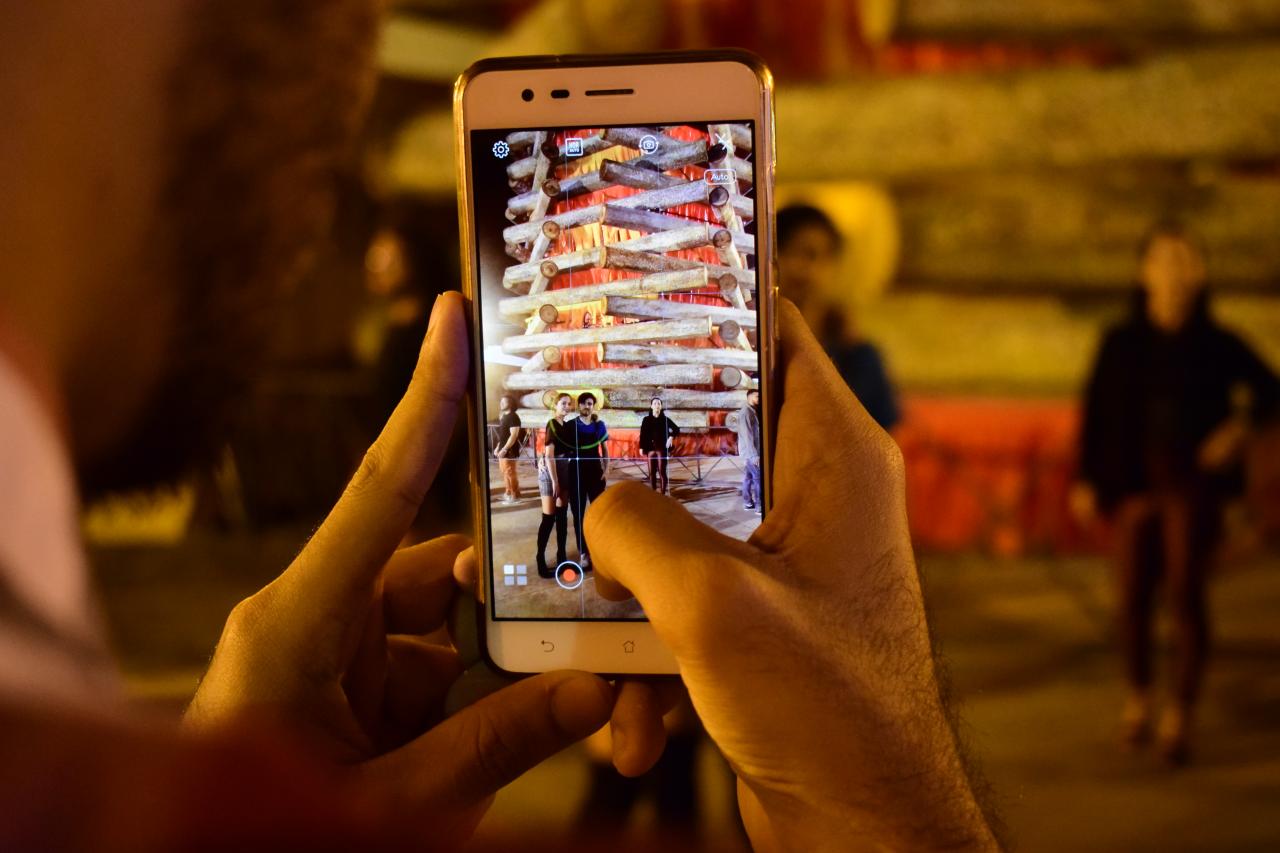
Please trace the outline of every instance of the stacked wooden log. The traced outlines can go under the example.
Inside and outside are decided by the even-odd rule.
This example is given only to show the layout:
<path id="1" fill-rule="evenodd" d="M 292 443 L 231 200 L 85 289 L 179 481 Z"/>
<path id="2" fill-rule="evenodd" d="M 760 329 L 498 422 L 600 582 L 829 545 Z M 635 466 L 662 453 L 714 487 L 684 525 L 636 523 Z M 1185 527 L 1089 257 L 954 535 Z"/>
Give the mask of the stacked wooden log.
<path id="1" fill-rule="evenodd" d="M 615 429 L 637 428 L 654 395 L 663 398 L 669 416 L 685 431 L 722 427 L 725 413 L 741 407 L 758 373 L 752 138 L 747 126 L 719 123 L 705 126 L 630 127 L 564 132 L 522 131 L 506 137 L 515 159 L 506 168 L 513 195 L 508 202 L 503 239 L 513 263 L 504 270 L 497 308 L 502 322 L 520 331 L 500 341 L 506 364 L 514 356 L 528 359 L 503 378 L 503 387 L 519 396 L 519 416 L 526 427 L 542 426 L 558 393 L 589 390 L 598 395 L 602 420 Z"/>

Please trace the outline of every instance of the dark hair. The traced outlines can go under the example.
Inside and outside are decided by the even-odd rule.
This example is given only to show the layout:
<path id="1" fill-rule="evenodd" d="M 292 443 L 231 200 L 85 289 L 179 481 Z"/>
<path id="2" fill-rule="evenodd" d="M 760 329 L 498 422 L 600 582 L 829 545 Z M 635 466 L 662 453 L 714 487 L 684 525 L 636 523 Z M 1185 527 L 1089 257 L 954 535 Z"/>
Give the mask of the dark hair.
<path id="1" fill-rule="evenodd" d="M 661 396 L 656 395 L 651 398 L 651 404 L 655 401 L 665 404 Z"/>
<path id="2" fill-rule="evenodd" d="M 1201 259 L 1207 261 L 1207 257 L 1205 247 L 1198 235 L 1184 222 L 1175 218 L 1163 218 L 1151 226 L 1144 234 L 1139 242 L 1137 256 L 1140 261 L 1144 259 L 1156 241 L 1162 239 L 1170 239 L 1180 241 L 1195 251 Z"/>
<path id="3" fill-rule="evenodd" d="M 793 237 L 802 229 L 815 227 L 825 231 L 832 241 L 837 250 L 844 244 L 842 236 L 832 220 L 825 212 L 811 205 L 798 204 L 785 206 L 776 214 L 776 240 L 778 251 L 783 251 Z"/>
<path id="4" fill-rule="evenodd" d="M 593 403 L 597 402 L 597 399 L 593 393 L 586 391 L 578 395 L 577 402 L 580 405 L 589 399 Z"/>
<path id="5" fill-rule="evenodd" d="M 748 396 L 754 393 L 758 395 L 760 393 L 758 388 L 748 388 L 745 393 Z"/>
<path id="6" fill-rule="evenodd" d="M 557 405 L 562 398 L 567 398 L 573 401 L 573 395 L 568 393 L 562 392 L 557 396 L 555 401 Z"/>

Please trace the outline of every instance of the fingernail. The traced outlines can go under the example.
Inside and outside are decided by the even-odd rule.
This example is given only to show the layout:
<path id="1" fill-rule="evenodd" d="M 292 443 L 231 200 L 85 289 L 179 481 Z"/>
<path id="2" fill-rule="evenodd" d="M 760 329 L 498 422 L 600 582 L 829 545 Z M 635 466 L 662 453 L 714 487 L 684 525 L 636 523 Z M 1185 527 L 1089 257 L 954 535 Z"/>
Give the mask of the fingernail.
<path id="1" fill-rule="evenodd" d="M 440 312 L 443 294 L 438 294 L 434 300 L 428 323 L 427 333 L 430 334 L 436 324 L 437 318 Z"/>
<path id="2" fill-rule="evenodd" d="M 575 738 L 585 737 L 595 732 L 607 722 L 612 712 L 613 698 L 612 688 L 600 678 L 584 673 L 568 677 L 554 688 L 551 700 L 552 713 L 557 724 L 565 734 Z"/>

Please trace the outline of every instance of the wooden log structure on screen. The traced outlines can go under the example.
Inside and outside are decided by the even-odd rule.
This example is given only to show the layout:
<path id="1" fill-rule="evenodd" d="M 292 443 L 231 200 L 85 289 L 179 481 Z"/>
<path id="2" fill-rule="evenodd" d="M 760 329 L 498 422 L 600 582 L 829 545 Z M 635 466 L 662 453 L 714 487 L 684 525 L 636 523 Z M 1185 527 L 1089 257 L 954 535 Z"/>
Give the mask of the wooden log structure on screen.
<path id="1" fill-rule="evenodd" d="M 708 365 L 666 365 L 662 366 L 553 371 L 526 373 L 516 372 L 509 375 L 503 383 L 508 390 L 532 390 L 550 388 L 568 389 L 575 388 L 589 389 L 605 387 L 711 385 L 713 380 L 713 368 Z"/>
<path id="2" fill-rule="evenodd" d="M 505 268 L 496 308 L 502 322 L 516 331 L 501 340 L 500 351 L 517 362 L 502 380 L 503 390 L 519 393 L 519 415 L 526 426 L 542 426 L 558 393 L 590 390 L 600 398 L 600 415 L 613 430 L 637 428 L 655 396 L 661 397 L 670 417 L 686 430 L 723 429 L 725 415 L 745 404 L 747 389 L 758 386 L 759 359 L 751 346 L 758 326 L 753 147 L 746 125 L 722 124 L 519 132 L 506 139 L 517 159 L 505 168 L 514 194 L 508 199 L 502 237 L 507 255 L 516 261 Z"/>
<path id="3" fill-rule="evenodd" d="M 665 409 L 735 410 L 746 404 L 746 391 L 705 391 L 655 386 L 609 387 L 603 390 L 603 399 L 599 401 L 602 409 L 623 409 L 640 410 L 649 409 L 654 396 L 661 399 Z M 541 392 L 533 392 L 522 395 L 519 401 L 519 407 L 552 409 L 559 392 L 556 388 Z"/>
<path id="4" fill-rule="evenodd" d="M 628 429 L 638 429 L 645 412 L 617 409 L 608 409 L 598 412 L 601 418 L 611 430 Z M 699 411 L 673 411 L 666 413 L 682 430 L 707 430 L 711 424 L 707 413 Z M 520 417 L 522 427 L 529 429 L 537 429 L 545 426 L 549 416 L 547 410 L 540 408 L 533 409 L 518 409 L 516 414 Z"/>

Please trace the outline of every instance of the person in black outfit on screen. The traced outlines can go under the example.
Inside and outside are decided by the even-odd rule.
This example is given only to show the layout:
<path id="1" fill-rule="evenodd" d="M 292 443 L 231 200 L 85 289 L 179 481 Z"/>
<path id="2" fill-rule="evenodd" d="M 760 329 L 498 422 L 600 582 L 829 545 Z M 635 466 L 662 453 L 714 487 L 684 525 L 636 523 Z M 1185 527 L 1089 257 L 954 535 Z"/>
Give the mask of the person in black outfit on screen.
<path id="1" fill-rule="evenodd" d="M 652 488 L 664 494 L 668 492 L 668 461 L 673 439 L 681 431 L 673 420 L 664 414 L 664 405 L 661 397 L 655 396 L 651 400 L 651 414 L 645 416 L 642 420 L 640 429 L 639 448 L 648 458 L 649 481 Z"/>
<path id="2" fill-rule="evenodd" d="M 1253 424 L 1274 415 L 1280 402 L 1280 384 L 1272 372 L 1238 336 L 1218 324 L 1210 314 L 1202 251 L 1193 236 L 1178 223 L 1163 223 L 1152 230 L 1140 248 L 1140 280 L 1129 316 L 1106 333 L 1086 388 L 1081 443 L 1081 481 L 1072 492 L 1073 510 L 1083 519 L 1101 510 L 1113 523 L 1120 582 L 1121 636 L 1130 693 L 1122 715 L 1123 739 L 1136 747 L 1151 735 L 1151 613 L 1157 582 L 1163 576 L 1176 630 L 1173 696 L 1158 725 L 1159 749 L 1166 760 L 1178 764 L 1188 759 L 1193 709 L 1203 678 L 1209 635 L 1205 585 L 1213 553 L 1221 538 L 1223 502 L 1242 490 L 1242 450 Z"/>
<path id="3" fill-rule="evenodd" d="M 575 534 L 579 550 L 579 562 L 584 571 L 591 571 L 590 557 L 583 526 L 586 509 L 604 491 L 609 462 L 608 442 L 609 436 L 607 426 L 595 412 L 596 396 L 590 392 L 583 392 L 577 396 L 578 417 L 568 424 L 573 450 L 570 475 L 561 486 L 574 520 Z"/>

